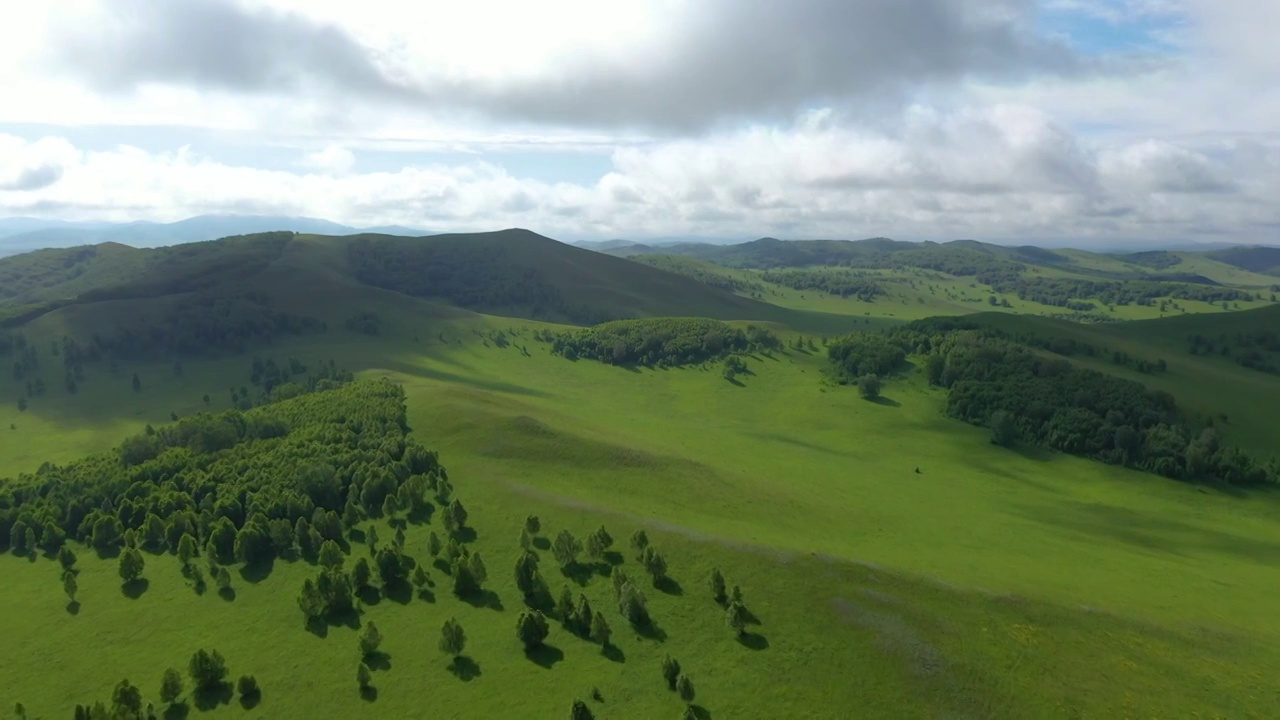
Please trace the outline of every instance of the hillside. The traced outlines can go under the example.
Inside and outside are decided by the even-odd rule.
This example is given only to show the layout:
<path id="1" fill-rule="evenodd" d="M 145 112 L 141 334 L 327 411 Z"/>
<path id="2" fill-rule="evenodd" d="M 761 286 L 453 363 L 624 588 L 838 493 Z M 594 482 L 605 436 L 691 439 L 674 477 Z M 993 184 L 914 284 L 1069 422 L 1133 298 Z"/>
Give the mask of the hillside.
<path id="1" fill-rule="evenodd" d="M 1207 254 L 1210 258 L 1239 268 L 1258 273 L 1280 276 L 1280 247 L 1240 247 L 1214 251 Z"/>

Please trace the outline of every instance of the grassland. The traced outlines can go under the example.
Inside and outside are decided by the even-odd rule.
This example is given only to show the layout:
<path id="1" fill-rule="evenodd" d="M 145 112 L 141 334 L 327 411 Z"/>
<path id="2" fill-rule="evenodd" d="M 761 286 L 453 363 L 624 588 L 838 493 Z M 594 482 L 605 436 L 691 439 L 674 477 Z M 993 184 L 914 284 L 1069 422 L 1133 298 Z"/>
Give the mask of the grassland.
<path id="1" fill-rule="evenodd" d="M 597 718 L 678 718 L 685 707 L 662 683 L 658 665 L 666 653 L 677 657 L 696 682 L 699 717 L 1038 718 L 1280 717 L 1274 678 L 1280 663 L 1280 625 L 1271 609 L 1280 574 L 1280 507 L 1270 493 L 1228 494 L 1066 456 L 992 446 L 985 431 L 942 417 L 942 395 L 913 374 L 889 382 L 879 403 L 825 381 L 823 354 L 792 349 L 746 359 L 751 372 L 732 385 L 713 367 L 639 371 L 554 356 L 532 333 L 562 325 L 482 315 L 353 281 L 341 246 L 322 238 L 302 238 L 256 275 L 250 287 L 270 294 L 280 310 L 318 315 L 335 330 L 254 349 L 262 357 L 324 360 L 404 384 L 414 438 L 438 451 L 471 517 L 501 609 L 454 599 L 438 571 L 432 601 L 385 599 L 363 610 L 383 630 L 390 667 L 374 673 L 375 700 L 361 698 L 355 683 L 357 629 L 336 625 L 321 637 L 306 630 L 294 597 L 311 566 L 277 561 L 268 577 L 236 574 L 234 600 L 193 592 L 171 556 L 147 556 L 148 589 L 136 599 L 122 593 L 115 563 L 82 551 L 78 612 L 69 614 L 54 561 L 0 556 L 5 581 L 1 702 L 24 702 L 31 717 L 67 717 L 76 703 L 108 698 L 114 684 L 126 676 L 154 701 L 164 667 L 182 668 L 196 647 L 217 647 L 234 674 L 255 673 L 263 688 L 263 704 L 248 710 L 232 702 L 209 709 L 215 717 L 566 717 L 571 701 L 599 688 L 604 702 L 590 701 Z M 249 356 L 187 360 L 179 376 L 170 361 L 90 368 L 76 396 L 54 389 L 19 412 L 13 383 L 0 381 L 0 478 L 106 449 L 150 423 L 229 406 L 227 387 L 248 383 Z M 565 527 L 580 536 L 604 523 L 619 542 L 642 527 L 667 557 L 675 588 L 646 590 L 660 633 L 637 636 L 615 611 L 607 577 L 579 586 L 542 562 L 554 593 L 565 583 L 607 612 L 618 651 L 609 654 L 555 626 L 546 652 L 526 658 L 513 633 L 521 603 L 511 575 L 520 524 L 529 512 L 541 516 L 546 537 Z M 1082 326 L 1011 314 L 1036 310 L 1013 304 L 989 322 L 1070 336 L 1169 361 L 1166 375 L 1139 376 L 1116 366 L 1097 366 L 1172 391 L 1183 404 L 1206 415 L 1230 414 L 1226 436 L 1261 453 L 1274 446 L 1271 409 L 1280 397 L 1280 380 L 1219 358 L 1190 357 L 1181 342 L 1200 323 L 1253 323 L 1254 313 Z M 793 309 L 754 319 L 790 335 L 798 326 L 811 336 L 987 308 L 985 291 L 962 279 L 885 270 L 891 298 L 868 304 L 774 286 L 763 300 Z M 25 328 L 33 344 L 146 321 L 152 300 L 122 299 L 52 311 Z M 736 641 L 705 587 L 712 566 L 740 585 L 760 624 Z M 467 628 L 470 670 L 459 677 L 436 646 L 439 625 L 452 615 Z M 356 310 L 378 313 L 383 331 L 374 337 L 336 330 Z M 420 558 L 436 522 L 407 530 L 406 547 Z M 627 574 L 644 577 L 631 552 L 622 547 Z M 499 329 L 514 341 L 505 348 L 488 340 Z M 144 390 L 129 387 L 136 371 Z"/>
<path id="2" fill-rule="evenodd" d="M 528 336 L 541 324 L 478 316 L 432 319 L 412 312 L 392 324 L 427 339 L 443 331 L 449 342 L 332 337 L 273 349 L 281 355 L 326 358 L 405 383 L 416 436 L 441 454 L 469 508 L 504 611 L 472 607 L 437 589 L 435 603 L 386 601 L 366 610 L 387 636 L 392 669 L 375 674 L 378 700 L 365 706 L 354 685 L 355 630 L 334 628 L 323 641 L 305 631 L 293 599 L 305 568 L 282 563 L 258 585 L 237 580 L 235 602 L 191 593 L 169 558 L 148 558 L 149 591 L 135 601 L 121 594 L 113 563 L 86 561 L 80 614 L 68 616 L 52 562 L 0 558 L 15 604 L 0 630 L 28 659 L 2 668 L 29 708 L 52 715 L 70 711 L 72 686 L 87 700 L 104 697 L 122 675 L 153 693 L 163 667 L 181 665 L 196 646 L 214 644 L 236 672 L 253 672 L 265 688 L 260 713 L 289 717 L 331 712 L 401 718 L 429 704 L 440 716 L 555 717 L 597 685 L 606 701 L 595 705 L 598 717 L 676 717 L 683 706 L 661 686 L 657 663 L 665 652 L 677 656 L 698 682 L 698 702 L 712 717 L 845 716 L 849 707 L 868 717 L 1174 717 L 1267 717 L 1279 711 L 1265 669 L 1276 667 L 1280 631 L 1268 609 L 1280 553 L 1277 510 L 1270 498 L 1233 498 L 1077 459 L 995 449 L 982 432 L 940 417 L 937 395 L 912 379 L 891 384 L 881 405 L 820 382 L 823 359 L 796 351 L 748 361 L 754 373 L 738 388 L 708 370 L 635 371 L 555 357 Z M 619 539 L 644 526 L 664 551 L 684 595 L 649 594 L 664 641 L 618 632 L 622 663 L 556 628 L 549 642 L 565 654 L 547 669 L 523 657 L 512 632 L 518 597 L 509 579 L 520 519 L 537 512 L 551 531 L 567 526 L 580 534 L 604 522 Z M 141 369 L 148 388 L 135 395 L 125 382 L 88 381 L 80 399 L 50 398 L 20 415 L 5 403 L 5 473 L 32 469 L 39 459 L 67 460 L 153 422 L 248 373 L 245 358 L 188 363 L 183 378 L 165 377 L 167 365 Z M 703 577 L 716 564 L 742 586 L 761 624 L 757 650 L 734 641 L 704 590 Z M 451 614 L 464 622 L 481 675 L 466 683 L 451 675 L 435 645 L 436 627 Z M 516 330 L 530 354 L 486 344 L 478 334 L 497 329 Z M 609 607 L 607 580 L 597 579 L 585 588 L 596 607 Z M 131 649 L 104 673 L 99 658 L 127 640 Z M 425 532 L 414 529 L 407 543 L 421 549 Z M 89 399 L 97 414 L 79 415 Z"/>

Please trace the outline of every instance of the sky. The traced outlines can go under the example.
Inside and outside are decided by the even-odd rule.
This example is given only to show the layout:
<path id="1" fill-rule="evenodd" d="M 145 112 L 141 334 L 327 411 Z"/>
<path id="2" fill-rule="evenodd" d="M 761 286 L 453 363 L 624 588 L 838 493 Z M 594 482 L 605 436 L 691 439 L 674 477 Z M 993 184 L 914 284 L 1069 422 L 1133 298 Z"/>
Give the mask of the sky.
<path id="1" fill-rule="evenodd" d="M 417 0 L 29 0 L 0 8 L 0 215 L 78 220 L 171 221 L 206 213 L 304 215 L 361 226 L 392 224 L 455 232 L 525 227 L 562 240 L 665 237 L 977 239 L 998 242 L 1280 242 L 1280 42 L 1280 2 L 1265 0 L 547 0 Z"/>

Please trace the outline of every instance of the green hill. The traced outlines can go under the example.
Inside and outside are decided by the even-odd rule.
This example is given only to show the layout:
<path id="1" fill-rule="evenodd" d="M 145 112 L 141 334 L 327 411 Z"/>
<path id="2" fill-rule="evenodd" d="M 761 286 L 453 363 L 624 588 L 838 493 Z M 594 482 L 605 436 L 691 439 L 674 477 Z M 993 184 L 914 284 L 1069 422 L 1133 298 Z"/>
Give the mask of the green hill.
<path id="1" fill-rule="evenodd" d="M 929 383 L 931 347 L 915 342 L 878 368 L 830 361 L 859 342 L 822 337 L 856 329 L 905 327 L 901 319 L 993 307 L 976 277 L 914 267 L 819 267 L 815 277 L 784 271 L 791 284 L 868 280 L 886 291 L 860 298 L 764 281 L 765 270 L 726 267 L 691 257 L 648 258 L 652 266 L 571 247 L 521 230 L 468 236 L 239 238 L 180 251 L 105 250 L 70 262 L 40 258 L 40 281 L 25 284 L 21 303 L 50 303 L 1 334 L 0 457 L 0 572 L 5 577 L 3 700 L 34 717 L 73 717 L 76 706 L 128 696 L 127 678 L 159 715 L 237 717 L 565 717 L 576 698 L 598 718 L 882 718 L 1277 717 L 1272 668 L 1280 666 L 1280 627 L 1271 609 L 1280 558 L 1280 507 L 1268 488 L 1183 482 L 1026 443 L 998 446 L 988 429 L 952 418 L 951 391 Z M 1054 308 L 1011 297 L 1007 308 L 966 318 L 1017 336 L 1037 354 L 1169 392 L 1194 423 L 1213 421 L 1225 440 L 1262 457 L 1272 454 L 1280 375 L 1240 362 L 1253 350 L 1268 358 L 1280 308 L 1089 325 L 1015 314 Z M 965 242 L 930 259 L 956 269 L 1023 264 L 1025 275 L 1082 280 L 1023 247 L 1001 254 Z M 187 664 L 202 647 L 224 655 L 232 683 L 196 689 Z M 526 647 L 516 633 L 534 607 L 548 620 L 548 635 Z M 676 659 L 693 687 L 683 700 L 661 676 L 665 658 Z M 840 382 L 869 369 L 884 372 L 878 398 Z M 441 625 L 455 618 L 466 631 L 462 652 L 441 650 Z M 717 569 L 745 603 L 731 614 L 710 580 Z M 184 685 L 172 709 L 159 692 L 165 669 L 176 668 Z M 581 620 L 588 606 L 613 629 L 607 646 Z M 1097 404 L 1094 397 L 1054 386 L 1054 401 Z M 73 584 L 64 579 L 58 544 L 75 552 Z M 241 697 L 233 681 L 253 674 L 262 692 Z M 383 640 L 370 651 L 359 641 L 375 624 Z M 980 342 L 968 371 L 984 372 Z"/>

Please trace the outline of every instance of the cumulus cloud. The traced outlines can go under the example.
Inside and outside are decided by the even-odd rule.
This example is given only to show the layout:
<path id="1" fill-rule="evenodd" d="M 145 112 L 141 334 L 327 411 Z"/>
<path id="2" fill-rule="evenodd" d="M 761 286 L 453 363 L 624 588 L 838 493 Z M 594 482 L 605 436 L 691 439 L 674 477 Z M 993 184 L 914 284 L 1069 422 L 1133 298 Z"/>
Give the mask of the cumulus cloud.
<path id="1" fill-rule="evenodd" d="M 517 176 L 487 161 L 409 166 L 395 172 L 329 173 L 271 171 L 218 163 L 189 150 L 155 154 L 131 148 L 79 153 L 59 183 L 19 198 L 0 195 L 0 213 L 21 214 L 40 203 L 76 214 L 121 219 L 144 215 L 168 220 L 208 212 L 250 212 L 321 216 L 354 224 L 399 224 L 463 231 L 522 226 L 565 238 L 687 234 L 749 237 L 855 237 L 877 235 L 944 240 L 960 237 L 1006 238 L 1012 240 L 1110 237 L 1259 240 L 1257 233 L 1280 224 L 1280 209 L 1272 201 L 1280 191 L 1280 142 L 1221 141 L 1202 147 L 1147 140 L 1104 146 L 1082 141 L 1047 115 L 1027 107 L 995 106 L 940 114 L 922 109 L 908 113 L 898 132 L 889 135 L 831 123 L 801 122 L 787 129 L 757 126 L 711 140 L 673 140 L 615 152 L 611 170 L 595 183 L 553 183 Z"/>
<path id="2" fill-rule="evenodd" d="M 301 164 L 305 167 L 325 172 L 337 174 L 344 174 L 350 171 L 355 163 L 355 156 L 350 150 L 339 145 L 329 145 L 320 150 L 306 154 L 302 159 Z"/>
<path id="3" fill-rule="evenodd" d="M 342 26 L 296 12 L 226 0 L 141 0 L 99 7 L 99 17 L 63 27 L 51 45 L 60 66 L 106 92 L 120 92 L 153 83 L 253 93 L 330 92 L 339 97 L 404 103 L 438 112 L 474 112 L 497 118 L 553 124 L 695 128 L 733 117 L 789 116 L 804 107 L 902 99 L 923 85 L 951 83 L 972 76 L 1000 80 L 1071 71 L 1079 64 L 1065 46 L 1035 33 L 1033 0 L 838 0 L 711 0 L 643 3 L 653 24 L 668 29 L 660 34 L 640 34 L 629 44 L 608 51 L 595 44 L 570 44 L 533 64 L 539 70 L 483 76 L 453 68 L 405 41 L 372 48 Z"/>
<path id="4" fill-rule="evenodd" d="M 0 135 L 0 191 L 29 192 L 43 189 L 55 184 L 62 178 L 65 167 L 75 160 L 76 150 L 64 140 L 48 138 L 32 143 L 24 141 L 14 136 Z"/>

